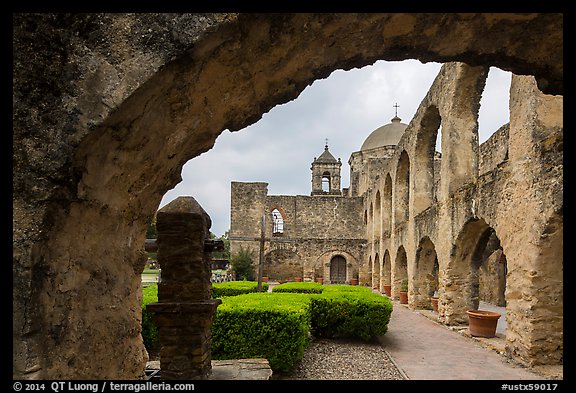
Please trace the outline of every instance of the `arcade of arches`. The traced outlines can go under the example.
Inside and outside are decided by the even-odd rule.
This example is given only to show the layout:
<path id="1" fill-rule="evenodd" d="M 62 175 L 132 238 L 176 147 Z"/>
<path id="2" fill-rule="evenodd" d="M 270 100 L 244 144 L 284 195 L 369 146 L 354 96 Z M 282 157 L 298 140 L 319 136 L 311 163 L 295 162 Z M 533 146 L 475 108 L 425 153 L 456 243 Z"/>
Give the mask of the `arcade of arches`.
<path id="1" fill-rule="evenodd" d="M 382 60 L 416 59 L 446 63 L 401 139 L 376 171 L 359 171 L 346 195 L 316 196 L 354 201 L 359 235 L 345 248 L 331 249 L 330 239 L 314 244 L 321 251 L 310 265 L 311 274 L 322 271 L 325 277 L 345 259 L 347 272 L 358 271 L 361 283 L 377 286 L 392 282 L 394 297 L 402 278 L 409 278 L 409 307 L 425 307 L 432 290 L 440 294 L 439 320 L 447 325 L 465 323 L 465 311 L 484 298 L 507 307 L 507 354 L 528 365 L 562 363 L 563 354 L 563 164 L 563 14 L 65 14 L 40 14 L 13 14 L 13 378 L 18 379 L 143 379 L 147 356 L 141 335 L 141 272 L 147 259 L 144 249 L 146 229 L 164 194 L 179 182 L 182 165 L 211 148 L 222 130 L 241 130 L 275 106 L 295 98 L 306 86 L 338 69 L 361 67 Z M 510 123 L 478 147 L 477 118 L 481 91 L 490 65 L 514 73 L 510 90 Z M 319 183 L 318 191 L 336 193 L 339 179 L 328 169 L 330 184 Z M 431 144 L 440 125 L 442 129 L 442 157 L 436 160 Z M 266 200 L 266 187 L 253 188 L 254 199 Z M 291 242 L 278 243 L 278 253 L 293 253 Z M 284 211 L 283 235 L 290 230 L 290 214 Z"/>

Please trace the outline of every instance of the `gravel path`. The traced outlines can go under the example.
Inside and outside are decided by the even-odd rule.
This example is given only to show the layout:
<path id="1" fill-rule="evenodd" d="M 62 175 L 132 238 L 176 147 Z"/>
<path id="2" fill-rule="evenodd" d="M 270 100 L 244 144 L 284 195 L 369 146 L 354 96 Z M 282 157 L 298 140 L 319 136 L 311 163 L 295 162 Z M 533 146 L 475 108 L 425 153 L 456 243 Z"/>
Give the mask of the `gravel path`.
<path id="1" fill-rule="evenodd" d="M 400 372 L 381 345 L 377 343 L 368 343 L 361 341 L 334 339 L 315 339 L 306 350 L 302 358 L 293 371 L 289 373 L 272 375 L 272 379 L 281 380 L 401 380 L 405 379 L 404 375 Z"/>

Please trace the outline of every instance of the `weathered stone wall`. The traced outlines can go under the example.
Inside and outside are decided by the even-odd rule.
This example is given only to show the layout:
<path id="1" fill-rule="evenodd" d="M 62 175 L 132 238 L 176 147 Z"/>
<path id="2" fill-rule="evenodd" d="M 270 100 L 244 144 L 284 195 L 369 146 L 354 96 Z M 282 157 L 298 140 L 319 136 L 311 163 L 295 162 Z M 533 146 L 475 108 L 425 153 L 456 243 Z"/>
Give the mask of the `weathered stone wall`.
<path id="1" fill-rule="evenodd" d="M 320 273 L 321 278 L 325 276 L 323 268 L 317 266 L 320 256 L 330 251 L 339 251 L 353 256 L 355 267 L 362 256 L 365 241 L 363 224 L 361 220 L 362 214 L 363 199 L 359 197 L 346 198 L 338 196 L 295 196 L 267 195 L 267 183 L 251 183 L 231 182 L 231 226 L 230 231 L 231 253 L 235 253 L 242 246 L 259 252 L 260 222 L 263 212 L 266 212 L 265 238 L 265 263 L 263 267 L 263 275 L 275 280 L 292 280 L 297 277 L 312 280 Z M 284 231 L 280 234 L 273 234 L 271 212 L 276 208 L 283 214 Z"/>
<path id="2" fill-rule="evenodd" d="M 534 85 L 549 95 L 563 93 L 563 14 L 364 14 L 116 14 L 13 14 L 13 331 L 13 376 L 18 379 L 143 378 L 146 355 L 140 334 L 140 273 L 147 259 L 143 247 L 146 228 L 164 193 L 179 182 L 183 163 L 210 149 L 223 129 L 239 130 L 259 119 L 268 109 L 297 97 L 306 86 L 336 70 L 364 66 L 379 60 L 463 61 L 473 65 L 495 66 L 519 75 L 534 75 Z M 543 351 L 535 334 L 514 338 L 514 353 L 528 359 Z M 539 157 L 558 148 L 557 140 L 535 132 L 529 145 Z M 532 244 L 561 242 L 561 211 L 545 225 L 546 238 Z M 561 304 L 561 288 L 545 292 L 556 308 Z M 558 310 L 537 306 L 529 322 L 540 326 L 541 312 Z M 543 160 L 549 177 L 558 179 L 559 166 Z M 526 300 L 511 314 L 522 321 Z M 525 118 L 517 124 L 540 122 L 546 117 L 538 112 L 537 120 Z M 535 186 L 529 192 L 554 186 L 551 182 Z M 561 196 L 561 186 L 552 199 L 555 204 Z M 523 201 L 523 192 L 508 194 Z M 559 257 L 542 252 L 539 258 Z M 553 346 L 559 337 L 547 336 Z M 511 119 L 510 141 L 515 138 Z M 512 240 L 503 237 L 504 248 Z M 519 297 L 515 289 L 508 294 Z"/>
<path id="3" fill-rule="evenodd" d="M 480 150 L 479 173 L 481 175 L 496 168 L 501 163 L 508 159 L 508 140 L 509 124 L 505 124 L 492 134 L 490 138 L 480 145 Z"/>

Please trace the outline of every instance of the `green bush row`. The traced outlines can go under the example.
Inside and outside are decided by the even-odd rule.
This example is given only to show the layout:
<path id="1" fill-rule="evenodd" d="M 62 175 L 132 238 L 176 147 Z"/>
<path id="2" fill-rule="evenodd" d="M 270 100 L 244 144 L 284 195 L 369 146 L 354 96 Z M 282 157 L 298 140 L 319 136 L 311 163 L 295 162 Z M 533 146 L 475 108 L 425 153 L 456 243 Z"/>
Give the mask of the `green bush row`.
<path id="1" fill-rule="evenodd" d="M 296 362 L 301 359 L 309 343 L 310 319 L 310 314 L 308 310 L 310 301 L 309 295 L 290 293 L 253 293 L 239 296 L 223 298 L 222 304 L 218 306 L 211 330 L 212 343 L 211 347 L 212 359 L 267 358 L 272 370 L 288 371 L 293 368 Z"/>
<path id="2" fill-rule="evenodd" d="M 257 281 L 250 281 L 245 280 L 241 281 L 231 281 L 220 283 L 212 283 L 212 299 L 219 298 L 229 296 L 236 296 L 244 294 L 253 293 L 257 292 Z M 269 284 L 262 281 L 261 286 L 262 292 L 267 292 L 269 288 Z"/>
<path id="3" fill-rule="evenodd" d="M 286 282 L 288 283 L 281 284 L 273 287 L 272 292 L 279 293 L 279 292 L 292 293 L 318 293 L 316 294 L 322 293 L 324 287 L 322 284 L 314 282 Z"/>
<path id="4" fill-rule="evenodd" d="M 380 336 L 386 333 L 392 310 L 392 303 L 388 298 L 372 292 L 369 288 L 363 287 L 343 285 L 327 286 L 322 295 L 313 297 L 310 307 L 312 324 L 311 329 L 315 337 L 336 338 L 357 338 L 368 341 L 375 337 Z"/>
<path id="5" fill-rule="evenodd" d="M 341 285 L 333 285 L 323 286 L 318 283 L 286 283 L 273 288 L 273 292 L 247 293 L 235 296 L 231 295 L 220 296 L 222 303 L 218 307 L 212 325 L 211 338 L 212 359 L 266 358 L 274 371 L 290 371 L 302 356 L 310 341 L 311 336 L 333 338 L 353 337 L 367 340 L 385 334 L 392 310 L 392 304 L 388 298 L 372 292 L 369 288 L 359 286 Z M 222 286 L 227 287 L 249 287 L 255 290 L 257 283 L 237 281 L 218 284 L 213 284 L 213 288 Z M 145 344 L 153 341 L 144 335 L 150 334 L 157 338 L 157 331 L 144 325 L 146 311 L 143 300 L 143 333 Z M 311 293 L 312 290 L 318 290 L 318 285 L 323 293 Z M 231 290 L 216 293 L 239 293 Z M 151 318 L 145 320 L 153 323 Z"/>

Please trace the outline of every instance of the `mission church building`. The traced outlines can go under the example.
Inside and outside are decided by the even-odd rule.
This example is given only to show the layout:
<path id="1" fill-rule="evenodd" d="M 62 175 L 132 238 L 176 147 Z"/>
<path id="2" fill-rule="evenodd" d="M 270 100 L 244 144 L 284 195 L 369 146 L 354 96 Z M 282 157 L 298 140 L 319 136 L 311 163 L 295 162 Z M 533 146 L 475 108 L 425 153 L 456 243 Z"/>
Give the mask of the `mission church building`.
<path id="1" fill-rule="evenodd" d="M 407 126 L 397 115 L 390 122 L 376 129 L 366 138 L 360 150 L 352 153 L 348 162 L 350 166 L 350 188 L 341 188 L 341 160 L 335 158 L 329 150 L 327 141 L 322 153 L 311 163 L 312 185 L 310 196 L 268 195 L 267 182 L 231 182 L 231 225 L 229 234 L 231 254 L 235 254 L 241 247 L 254 250 L 258 254 L 263 214 L 265 217 L 265 237 L 263 275 L 272 280 L 282 281 L 299 279 L 311 281 L 321 278 L 324 283 L 348 283 L 360 277 L 360 284 L 370 284 L 370 267 L 364 265 L 369 258 L 372 245 L 368 240 L 367 225 L 369 207 L 367 198 L 379 178 L 384 162 L 391 158 Z"/>

